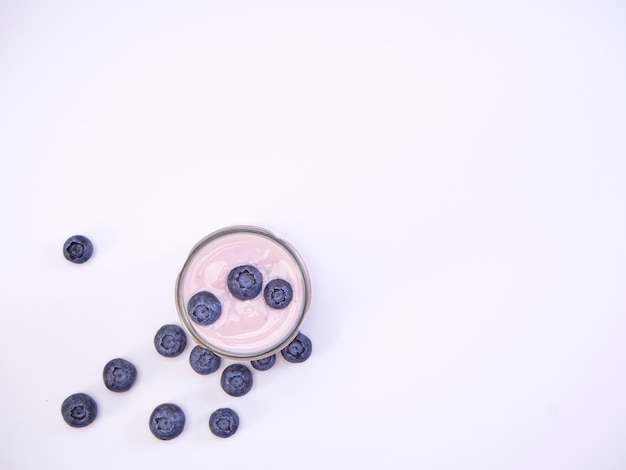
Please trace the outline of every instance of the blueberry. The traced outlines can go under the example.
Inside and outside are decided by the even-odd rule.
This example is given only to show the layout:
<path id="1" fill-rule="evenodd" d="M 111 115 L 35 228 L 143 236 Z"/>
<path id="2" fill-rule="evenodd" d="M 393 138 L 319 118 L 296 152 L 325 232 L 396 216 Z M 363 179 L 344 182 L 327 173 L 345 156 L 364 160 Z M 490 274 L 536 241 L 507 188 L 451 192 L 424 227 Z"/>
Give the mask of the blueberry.
<path id="1" fill-rule="evenodd" d="M 289 362 L 296 363 L 302 363 L 310 357 L 312 350 L 312 344 L 310 339 L 305 335 L 299 332 L 293 341 L 281 351 L 282 356 Z"/>
<path id="2" fill-rule="evenodd" d="M 127 360 L 120 358 L 116 358 L 108 362 L 105 366 L 103 372 L 103 379 L 106 387 L 110 390 L 116 392 L 124 392 L 130 389 L 135 382 L 137 375 L 137 370 L 135 366 Z"/>
<path id="3" fill-rule="evenodd" d="M 232 364 L 227 367 L 224 370 L 221 377 L 221 385 L 224 391 L 228 394 L 235 397 L 242 396 L 249 392 L 253 384 L 253 379 L 252 372 L 245 366 L 241 364 Z"/>
<path id="4" fill-rule="evenodd" d="M 96 419 L 98 408 L 94 399 L 90 396 L 84 393 L 77 393 L 72 395 L 71 395 L 64 400 L 61 407 L 61 411 L 63 418 L 67 424 L 73 427 L 84 427 L 89 425 Z"/>
<path id="5" fill-rule="evenodd" d="M 169 440 L 178 436 L 182 433 L 186 420 L 184 412 L 178 405 L 170 403 L 165 403 L 157 406 L 153 411 L 150 417 L 149 423 L 149 427 L 153 435 L 159 439 L 164 440 Z"/>
<path id="6" fill-rule="evenodd" d="M 210 415 L 209 422 L 209 427 L 212 433 L 219 437 L 226 438 L 235 434 L 239 426 L 239 418 L 237 413 L 233 410 L 229 408 L 221 408 L 216 410 Z"/>
<path id="7" fill-rule="evenodd" d="M 233 296 L 240 300 L 247 300 L 256 297 L 261 291 L 263 279 L 261 274 L 255 266 L 247 265 L 242 265 L 231 270 L 228 276 L 227 283 L 229 290 Z"/>
<path id="8" fill-rule="evenodd" d="M 282 309 L 288 306 L 293 297 L 293 293 L 291 285 L 286 281 L 282 279 L 273 279 L 266 284 L 264 291 L 264 296 L 266 304 L 272 308 L 277 309 Z"/>
<path id="9" fill-rule="evenodd" d="M 189 362 L 193 370 L 199 374 L 204 375 L 210 374 L 218 370 L 221 364 L 221 358 L 211 351 L 200 346 L 195 346 L 190 353 Z"/>
<path id="10" fill-rule="evenodd" d="M 63 251 L 64 257 L 71 262 L 78 264 L 81 264 L 85 262 L 92 256 L 93 250 L 92 242 L 86 237 L 81 235 L 74 235 L 66 240 L 64 244 Z"/>
<path id="11" fill-rule="evenodd" d="M 222 311 L 222 307 L 220 302 L 214 294 L 206 291 L 202 291 L 193 295 L 189 300 L 187 310 L 192 320 L 201 325 L 208 325 L 214 323 L 219 317 Z"/>
<path id="12" fill-rule="evenodd" d="M 265 371 L 271 369 L 275 363 L 276 357 L 275 353 L 273 355 L 260 359 L 251 361 L 251 364 L 254 369 L 261 371 Z"/>
<path id="13" fill-rule="evenodd" d="M 187 343 L 187 339 L 184 331 L 179 325 L 169 324 L 161 327 L 157 332 L 154 338 L 154 344 L 158 353 L 166 357 L 175 357 L 181 354 L 184 350 Z"/>

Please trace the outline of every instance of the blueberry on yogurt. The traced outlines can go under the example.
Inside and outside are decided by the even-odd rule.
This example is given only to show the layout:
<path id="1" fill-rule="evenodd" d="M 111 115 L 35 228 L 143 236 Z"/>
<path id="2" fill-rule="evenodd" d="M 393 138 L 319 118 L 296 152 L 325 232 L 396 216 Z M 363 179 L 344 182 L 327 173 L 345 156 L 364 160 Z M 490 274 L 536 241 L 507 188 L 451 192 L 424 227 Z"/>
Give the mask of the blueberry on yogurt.
<path id="1" fill-rule="evenodd" d="M 184 331 L 179 325 L 169 324 L 161 327 L 157 332 L 154 338 L 154 344 L 158 353 L 166 357 L 175 357 L 181 354 L 184 350 L 187 343 L 187 339 Z"/>
<path id="2" fill-rule="evenodd" d="M 305 335 L 299 332 L 292 342 L 283 349 L 281 351 L 283 358 L 289 362 L 294 363 L 300 363 L 306 361 L 310 356 L 312 352 L 312 344 L 310 339 Z"/>
<path id="3" fill-rule="evenodd" d="M 211 351 L 200 346 L 195 346 L 190 353 L 189 362 L 192 369 L 200 375 L 207 375 L 213 373 L 218 370 L 221 364 L 221 358 Z"/>
<path id="4" fill-rule="evenodd" d="M 192 320 L 196 323 L 202 325 L 208 325 L 214 323 L 220 316 L 222 311 L 222 307 L 220 302 L 215 295 L 207 291 L 202 291 L 193 295 L 189 300 L 187 310 Z"/>
<path id="5" fill-rule="evenodd" d="M 178 405 L 170 403 L 165 403 L 157 406 L 153 411 L 149 420 L 149 426 L 150 430 L 155 437 L 162 440 L 169 440 L 173 439 L 181 434 L 184 428 L 186 419 L 184 412 Z"/>
<path id="6" fill-rule="evenodd" d="M 273 279 L 266 284 L 264 291 L 264 298 L 267 305 L 275 309 L 282 309 L 288 306 L 293 297 L 293 291 L 291 285 L 286 280 L 280 279 Z"/>
<path id="7" fill-rule="evenodd" d="M 116 358 L 108 362 L 103 369 L 103 378 L 106 388 L 114 392 L 124 392 L 129 390 L 135 382 L 137 375 L 137 368 L 130 362 L 121 358 Z"/>
<path id="8" fill-rule="evenodd" d="M 253 379 L 252 372 L 245 366 L 241 364 L 231 364 L 223 370 L 221 378 L 221 385 L 224 391 L 231 396 L 238 397 L 242 396 L 248 393 L 252 387 L 253 383 Z"/>
<path id="9" fill-rule="evenodd" d="M 248 300 L 256 297 L 261 292 L 263 279 L 261 274 L 258 269 L 250 265 L 242 265 L 231 270 L 227 279 L 227 285 L 229 290 L 234 297 L 240 300 Z"/>
<path id="10" fill-rule="evenodd" d="M 75 393 L 66 398 L 63 402 L 61 408 L 62 417 L 69 426 L 78 428 L 85 427 L 91 424 L 97 418 L 98 408 L 96 402 L 91 396 L 84 393 Z"/>
<path id="11" fill-rule="evenodd" d="M 93 246 L 91 241 L 87 237 L 80 235 L 74 235 L 66 240 L 63 247 L 63 253 L 65 258 L 72 263 L 81 264 L 89 260 L 93 253 Z"/>
<path id="12" fill-rule="evenodd" d="M 239 418 L 236 412 L 230 408 L 221 408 L 216 410 L 210 415 L 209 422 L 209 428 L 213 434 L 219 437 L 226 438 L 235 434 L 239 426 Z"/>

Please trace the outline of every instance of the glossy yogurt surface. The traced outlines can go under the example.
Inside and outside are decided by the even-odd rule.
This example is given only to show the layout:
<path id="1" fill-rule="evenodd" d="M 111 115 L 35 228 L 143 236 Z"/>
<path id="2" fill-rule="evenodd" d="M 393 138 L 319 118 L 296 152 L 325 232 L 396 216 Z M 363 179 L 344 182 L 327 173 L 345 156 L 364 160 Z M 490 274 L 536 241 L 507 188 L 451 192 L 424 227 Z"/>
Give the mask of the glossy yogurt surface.
<path id="1" fill-rule="evenodd" d="M 176 291 L 178 312 L 184 325 L 198 343 L 225 357 L 253 359 L 267 356 L 286 346 L 296 334 L 308 306 L 310 291 L 307 272 L 299 256 L 292 247 L 266 230 L 254 227 L 232 227 L 217 232 L 205 238 L 192 251 L 177 281 Z M 288 306 L 282 309 L 273 309 L 265 303 L 263 291 L 252 300 L 239 300 L 230 293 L 227 286 L 227 276 L 234 267 L 250 264 L 260 271 L 263 277 L 263 289 L 270 280 L 278 278 L 288 281 L 293 288 L 293 297 Z M 222 306 L 222 313 L 215 323 L 204 326 L 193 322 L 187 313 L 187 305 L 190 298 L 199 291 L 209 291 L 218 298 Z"/>

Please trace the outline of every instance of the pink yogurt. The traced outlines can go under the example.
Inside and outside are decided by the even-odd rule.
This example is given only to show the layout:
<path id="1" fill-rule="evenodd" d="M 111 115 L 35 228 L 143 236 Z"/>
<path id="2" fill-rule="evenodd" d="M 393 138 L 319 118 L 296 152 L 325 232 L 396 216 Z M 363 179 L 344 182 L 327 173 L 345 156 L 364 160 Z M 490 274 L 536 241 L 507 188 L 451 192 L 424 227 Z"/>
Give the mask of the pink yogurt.
<path id="1" fill-rule="evenodd" d="M 176 282 L 176 304 L 181 321 L 197 343 L 223 357 L 251 360 L 268 356 L 277 352 L 291 342 L 297 333 L 310 302 L 310 280 L 303 261 L 291 246 L 265 229 L 249 226 L 236 226 L 222 229 L 207 236 L 193 248 Z M 231 269 L 242 265 L 254 265 L 263 275 L 263 287 L 272 279 L 280 278 L 289 282 L 293 290 L 293 297 L 288 306 L 282 309 L 274 309 L 266 305 L 262 291 L 255 299 L 239 300 L 230 293 L 227 286 L 227 278 Z M 218 298 L 222 306 L 222 313 L 216 322 L 205 326 L 193 322 L 187 312 L 187 305 L 191 297 L 199 291 L 209 291 Z"/>

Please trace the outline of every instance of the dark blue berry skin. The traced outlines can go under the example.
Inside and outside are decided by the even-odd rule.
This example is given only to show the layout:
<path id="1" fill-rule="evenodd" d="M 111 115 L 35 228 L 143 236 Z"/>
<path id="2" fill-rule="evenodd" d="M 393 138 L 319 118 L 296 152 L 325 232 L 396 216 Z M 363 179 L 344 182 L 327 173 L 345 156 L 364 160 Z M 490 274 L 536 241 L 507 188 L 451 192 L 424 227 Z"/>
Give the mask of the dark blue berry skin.
<path id="1" fill-rule="evenodd" d="M 234 297 L 240 300 L 248 300 L 256 297 L 261 292 L 263 279 L 261 274 L 255 266 L 247 265 L 243 265 L 235 268 L 230 271 L 227 281 L 228 289 Z"/>
<path id="2" fill-rule="evenodd" d="M 161 327 L 157 332 L 154 338 L 154 344 L 158 353 L 166 357 L 175 357 L 181 354 L 185 349 L 187 342 L 187 338 L 185 332 L 179 325 L 169 324 Z"/>
<path id="3" fill-rule="evenodd" d="M 216 410 L 210 415 L 209 422 L 209 427 L 212 433 L 219 437 L 226 438 L 235 434 L 239 426 L 239 418 L 237 413 L 233 410 L 229 408 L 221 408 Z"/>
<path id="4" fill-rule="evenodd" d="M 72 263 L 81 264 L 89 260 L 93 253 L 93 246 L 91 241 L 87 237 L 80 235 L 74 235 L 66 240 L 64 244 L 63 251 L 64 257 Z"/>
<path id="5" fill-rule="evenodd" d="M 221 377 L 221 385 L 224 391 L 231 396 L 238 397 L 242 396 L 249 392 L 253 384 L 253 378 L 252 373 L 249 368 L 241 364 L 232 364 L 227 367 L 224 370 Z"/>
<path id="6" fill-rule="evenodd" d="M 260 371 L 264 371 L 268 370 L 274 366 L 276 360 L 276 356 L 275 354 L 261 359 L 250 361 L 253 368 Z"/>
<path id="7" fill-rule="evenodd" d="M 298 333 L 294 340 L 286 347 L 281 352 L 284 359 L 292 363 L 300 363 L 306 361 L 310 356 L 312 352 L 312 344 L 310 339 L 305 335 L 301 333 Z"/>
<path id="8" fill-rule="evenodd" d="M 267 305 L 275 309 L 282 309 L 288 306 L 293 297 L 293 291 L 291 285 L 286 281 L 282 279 L 273 279 L 266 284 L 264 291 L 264 298 Z"/>
<path id="9" fill-rule="evenodd" d="M 213 373 L 218 370 L 221 364 L 221 358 L 211 351 L 200 346 L 195 346 L 190 353 L 189 362 L 193 370 L 199 374 L 206 375 Z"/>
<path id="10" fill-rule="evenodd" d="M 64 421 L 70 426 L 80 428 L 90 425 L 97 417 L 98 408 L 94 399 L 90 396 L 84 393 L 78 393 L 71 395 L 64 400 L 61 407 L 61 411 Z"/>
<path id="11" fill-rule="evenodd" d="M 189 300 L 187 310 L 189 315 L 194 322 L 203 325 L 208 325 L 214 323 L 220 316 L 222 311 L 222 307 L 220 302 L 214 294 L 206 291 L 202 291 L 193 295 Z"/>
<path id="12" fill-rule="evenodd" d="M 114 392 L 123 392 L 127 391 L 132 387 L 136 380 L 137 374 L 137 370 L 135 366 L 127 360 L 121 358 L 117 358 L 108 362 L 103 369 L 103 378 L 106 388 Z"/>
<path id="13" fill-rule="evenodd" d="M 150 417 L 149 424 L 150 430 L 155 437 L 162 440 L 170 440 L 180 435 L 183 431 L 186 419 L 185 414 L 179 406 L 171 403 L 165 403 L 157 406 L 153 411 Z"/>

